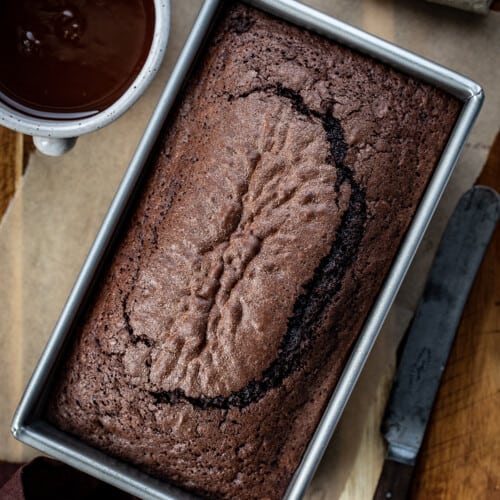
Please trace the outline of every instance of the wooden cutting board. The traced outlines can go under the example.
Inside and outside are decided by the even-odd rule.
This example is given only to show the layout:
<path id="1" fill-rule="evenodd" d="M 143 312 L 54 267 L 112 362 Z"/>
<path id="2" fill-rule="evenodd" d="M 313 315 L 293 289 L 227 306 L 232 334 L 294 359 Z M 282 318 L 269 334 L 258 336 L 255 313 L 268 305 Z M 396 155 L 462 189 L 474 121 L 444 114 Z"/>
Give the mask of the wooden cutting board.
<path id="1" fill-rule="evenodd" d="M 443 378 L 420 455 L 413 484 L 413 498 L 420 500 L 500 499 L 500 230 L 497 228 L 472 289 Z M 500 132 L 494 144 L 483 172 L 478 180 L 478 184 L 490 186 L 500 192 Z"/>

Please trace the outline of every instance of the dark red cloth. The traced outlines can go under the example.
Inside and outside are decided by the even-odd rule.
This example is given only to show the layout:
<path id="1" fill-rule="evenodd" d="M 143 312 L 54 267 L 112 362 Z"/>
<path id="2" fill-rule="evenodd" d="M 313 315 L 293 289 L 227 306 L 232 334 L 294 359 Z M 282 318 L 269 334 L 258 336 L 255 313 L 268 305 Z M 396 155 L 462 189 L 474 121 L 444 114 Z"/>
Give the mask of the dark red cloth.
<path id="1" fill-rule="evenodd" d="M 25 465 L 0 462 L 0 500 L 94 500 L 102 497 L 108 500 L 132 500 L 134 497 L 57 461 L 43 457 L 39 457 Z"/>
<path id="2" fill-rule="evenodd" d="M 22 464 L 18 463 L 14 463 L 4 462 L 0 461 L 0 492 L 3 485 L 12 477 Z"/>

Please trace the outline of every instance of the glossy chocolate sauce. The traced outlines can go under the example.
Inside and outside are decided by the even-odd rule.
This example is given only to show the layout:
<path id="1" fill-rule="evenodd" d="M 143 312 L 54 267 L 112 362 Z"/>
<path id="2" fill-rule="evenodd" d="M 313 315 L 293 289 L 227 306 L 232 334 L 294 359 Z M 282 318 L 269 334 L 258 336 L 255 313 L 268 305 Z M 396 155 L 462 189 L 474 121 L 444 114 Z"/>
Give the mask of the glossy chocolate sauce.
<path id="1" fill-rule="evenodd" d="M 48 119 L 76 119 L 91 116 L 109 107 L 125 92 L 140 71 L 148 55 L 153 36 L 155 19 L 153 0 L 0 0 L 0 100 L 9 106 L 28 115 Z"/>

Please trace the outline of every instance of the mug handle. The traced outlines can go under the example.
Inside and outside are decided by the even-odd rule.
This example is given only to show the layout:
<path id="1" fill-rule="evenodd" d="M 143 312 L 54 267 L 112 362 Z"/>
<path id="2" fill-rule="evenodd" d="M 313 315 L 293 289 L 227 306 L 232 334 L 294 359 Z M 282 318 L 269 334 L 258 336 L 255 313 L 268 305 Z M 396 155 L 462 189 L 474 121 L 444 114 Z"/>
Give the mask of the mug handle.
<path id="1" fill-rule="evenodd" d="M 33 141 L 37 149 L 42 153 L 49 156 L 59 156 L 63 155 L 72 149 L 76 143 L 77 139 L 76 137 L 68 138 L 61 138 L 47 137 L 33 136 Z"/>

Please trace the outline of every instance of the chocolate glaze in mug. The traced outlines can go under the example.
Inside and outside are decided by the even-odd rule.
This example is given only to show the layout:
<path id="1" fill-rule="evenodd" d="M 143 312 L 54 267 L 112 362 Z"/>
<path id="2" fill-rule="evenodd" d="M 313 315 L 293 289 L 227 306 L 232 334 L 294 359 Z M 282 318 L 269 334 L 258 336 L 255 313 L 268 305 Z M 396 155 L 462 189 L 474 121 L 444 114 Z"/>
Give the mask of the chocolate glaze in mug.
<path id="1" fill-rule="evenodd" d="M 48 155 L 60 155 L 72 148 L 78 136 L 101 128 L 117 118 L 135 102 L 145 89 L 160 66 L 167 43 L 170 19 L 170 0 L 136 0 L 130 1 L 86 0 L 23 0 L 14 4 L 9 2 L 0 7 L 0 125 L 31 135 L 38 149 Z"/>

